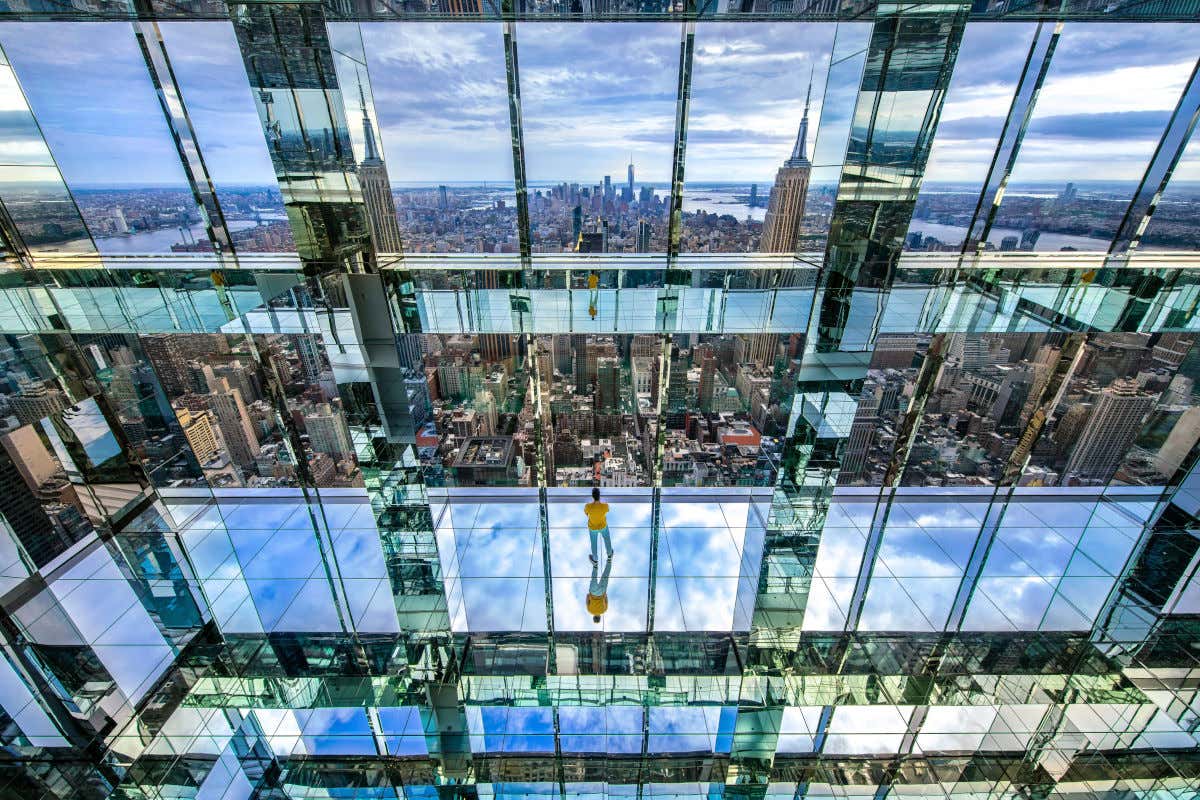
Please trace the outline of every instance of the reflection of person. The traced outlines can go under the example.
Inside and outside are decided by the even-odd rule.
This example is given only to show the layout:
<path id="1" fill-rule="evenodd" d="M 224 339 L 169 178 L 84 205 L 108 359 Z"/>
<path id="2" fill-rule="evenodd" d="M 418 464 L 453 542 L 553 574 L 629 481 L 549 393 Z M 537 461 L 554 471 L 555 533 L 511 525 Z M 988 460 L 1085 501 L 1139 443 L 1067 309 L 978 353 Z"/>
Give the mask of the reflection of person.
<path id="1" fill-rule="evenodd" d="M 607 518 L 609 507 L 607 503 L 600 502 L 600 492 L 598 488 L 593 488 L 592 493 L 593 501 L 585 505 L 584 510 L 587 516 L 591 550 L 589 557 L 593 563 L 598 563 L 598 537 L 602 535 L 607 551 L 607 558 L 611 560 L 613 552 Z"/>
<path id="2" fill-rule="evenodd" d="M 593 615 L 593 621 L 597 623 L 601 622 L 601 616 L 608 608 L 607 588 L 612 565 L 611 557 L 607 560 L 601 576 L 597 579 L 598 563 L 593 558 L 593 566 L 586 604 L 587 611 Z"/>
<path id="3" fill-rule="evenodd" d="M 588 313 L 593 320 L 597 314 L 598 290 L 599 277 L 597 273 L 593 271 L 588 276 L 589 301 Z"/>

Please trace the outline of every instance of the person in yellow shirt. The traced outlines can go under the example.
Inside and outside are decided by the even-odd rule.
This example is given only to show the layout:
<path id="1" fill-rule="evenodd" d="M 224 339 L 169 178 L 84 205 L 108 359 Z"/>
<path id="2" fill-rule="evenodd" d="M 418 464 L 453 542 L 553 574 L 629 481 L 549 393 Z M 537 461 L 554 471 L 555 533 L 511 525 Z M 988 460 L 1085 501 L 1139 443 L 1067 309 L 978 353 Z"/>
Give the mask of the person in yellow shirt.
<path id="1" fill-rule="evenodd" d="M 589 303 L 588 311 L 591 318 L 594 320 L 597 314 L 598 290 L 599 277 L 597 273 L 593 271 L 588 275 Z"/>
<path id="2" fill-rule="evenodd" d="M 608 504 L 600 501 L 600 493 L 599 488 L 593 488 L 592 493 L 593 501 L 585 505 L 584 510 L 588 520 L 588 529 L 591 547 L 589 558 L 594 564 L 598 564 L 598 538 L 602 536 L 607 550 L 607 558 L 611 561 L 613 554 L 613 549 L 607 522 Z"/>
<path id="3" fill-rule="evenodd" d="M 601 620 L 601 615 L 606 612 L 608 605 L 607 591 L 609 578 L 612 566 L 611 556 L 607 561 L 601 576 L 597 578 L 598 564 L 593 558 L 592 574 L 586 601 L 587 612 L 593 615 L 593 621 L 598 624 Z"/>

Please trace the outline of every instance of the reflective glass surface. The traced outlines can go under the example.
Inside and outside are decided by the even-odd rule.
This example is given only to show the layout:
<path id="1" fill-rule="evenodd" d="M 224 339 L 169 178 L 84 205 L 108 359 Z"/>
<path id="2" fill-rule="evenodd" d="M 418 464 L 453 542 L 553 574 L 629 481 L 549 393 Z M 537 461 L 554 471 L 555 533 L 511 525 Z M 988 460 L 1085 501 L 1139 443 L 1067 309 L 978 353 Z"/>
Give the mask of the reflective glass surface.
<path id="1" fill-rule="evenodd" d="M 1199 264 L 1192 234 L 1200 85 L 1194 6 L 1172 0 L 1155 4 L 597 3 L 78 3 L 0 5 L 0 798 L 72 798 L 874 798 L 1192 800 L 1200 781 L 1195 674 L 1200 588 Z"/>

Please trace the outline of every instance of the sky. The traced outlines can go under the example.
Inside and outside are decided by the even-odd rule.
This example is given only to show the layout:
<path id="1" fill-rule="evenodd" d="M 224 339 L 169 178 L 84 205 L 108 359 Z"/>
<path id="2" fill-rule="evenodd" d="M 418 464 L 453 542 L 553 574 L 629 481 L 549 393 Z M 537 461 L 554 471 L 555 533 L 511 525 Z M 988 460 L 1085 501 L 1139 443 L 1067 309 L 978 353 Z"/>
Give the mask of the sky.
<path id="1" fill-rule="evenodd" d="M 671 23 L 565 25 L 523 22 L 517 28 L 526 165 L 530 181 L 623 179 L 631 154 L 640 180 L 667 181 L 674 135 L 681 26 Z M 792 147 L 810 73 L 815 81 L 808 151 L 818 164 L 839 160 L 860 74 L 865 24 L 697 24 L 686 176 L 693 181 L 769 181 Z M 1183 24 L 1067 24 L 1014 172 L 1013 182 L 1138 178 L 1200 52 L 1200 42 Z M 501 26 L 487 23 L 372 23 L 361 26 L 366 62 L 390 173 L 394 181 L 512 181 L 513 172 Z M 65 177 L 72 186 L 182 185 L 183 173 L 129 23 L 40 22 L 7 24 L 0 29 L 2 43 Z M 163 23 L 167 45 L 208 164 L 218 186 L 273 183 L 273 173 L 231 26 L 223 22 Z M 1034 29 L 1029 23 L 972 23 L 966 29 L 927 180 L 982 181 Z M 14 87 L 0 82 L 0 153 L 12 164 L 47 163 Z M 1200 179 L 1200 148 L 1192 147 L 1179 176 Z M 836 35 L 840 60 L 825 86 Z"/>

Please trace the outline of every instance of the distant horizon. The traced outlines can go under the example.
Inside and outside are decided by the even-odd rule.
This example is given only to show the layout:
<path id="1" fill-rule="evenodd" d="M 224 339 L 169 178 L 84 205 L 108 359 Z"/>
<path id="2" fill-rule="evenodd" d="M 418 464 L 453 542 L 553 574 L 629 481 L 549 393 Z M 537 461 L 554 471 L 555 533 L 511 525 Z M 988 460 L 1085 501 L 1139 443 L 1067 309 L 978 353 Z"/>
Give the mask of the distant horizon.
<path id="1" fill-rule="evenodd" d="M 1040 188 L 1065 187 L 1069 182 L 1078 187 L 1135 186 L 1141 181 L 1132 179 L 1077 179 L 1073 180 L 1051 180 L 1011 182 L 1008 187 L 1035 187 Z M 448 187 L 465 188 L 477 187 L 515 189 L 511 180 L 478 179 L 469 181 L 423 181 L 389 182 L 391 188 L 432 188 L 443 185 Z M 146 189 L 169 189 L 190 191 L 190 185 L 185 183 L 140 183 L 96 184 L 88 183 L 67 186 L 74 191 L 104 191 Z M 750 179 L 715 181 L 685 181 L 685 187 L 703 187 L 770 185 L 773 179 Z M 588 187 L 595 186 L 596 182 L 570 178 L 527 181 L 527 186 L 537 188 L 550 188 L 565 183 Z M 248 184 L 226 184 L 218 188 L 218 192 L 257 189 L 282 190 L 278 183 L 252 183 Z M 921 186 L 957 186 L 978 190 L 979 182 L 963 180 L 923 180 Z M 656 188 L 670 188 L 671 181 L 635 181 L 635 185 Z M 12 181 L 4 183 L 10 186 L 29 185 L 43 185 L 57 181 Z M 1170 181 L 1169 186 L 1200 186 L 1200 180 L 1182 180 Z M 810 184 L 816 186 L 836 186 L 838 181 L 817 181 Z M 612 181 L 615 188 L 625 187 L 626 181 Z"/>

